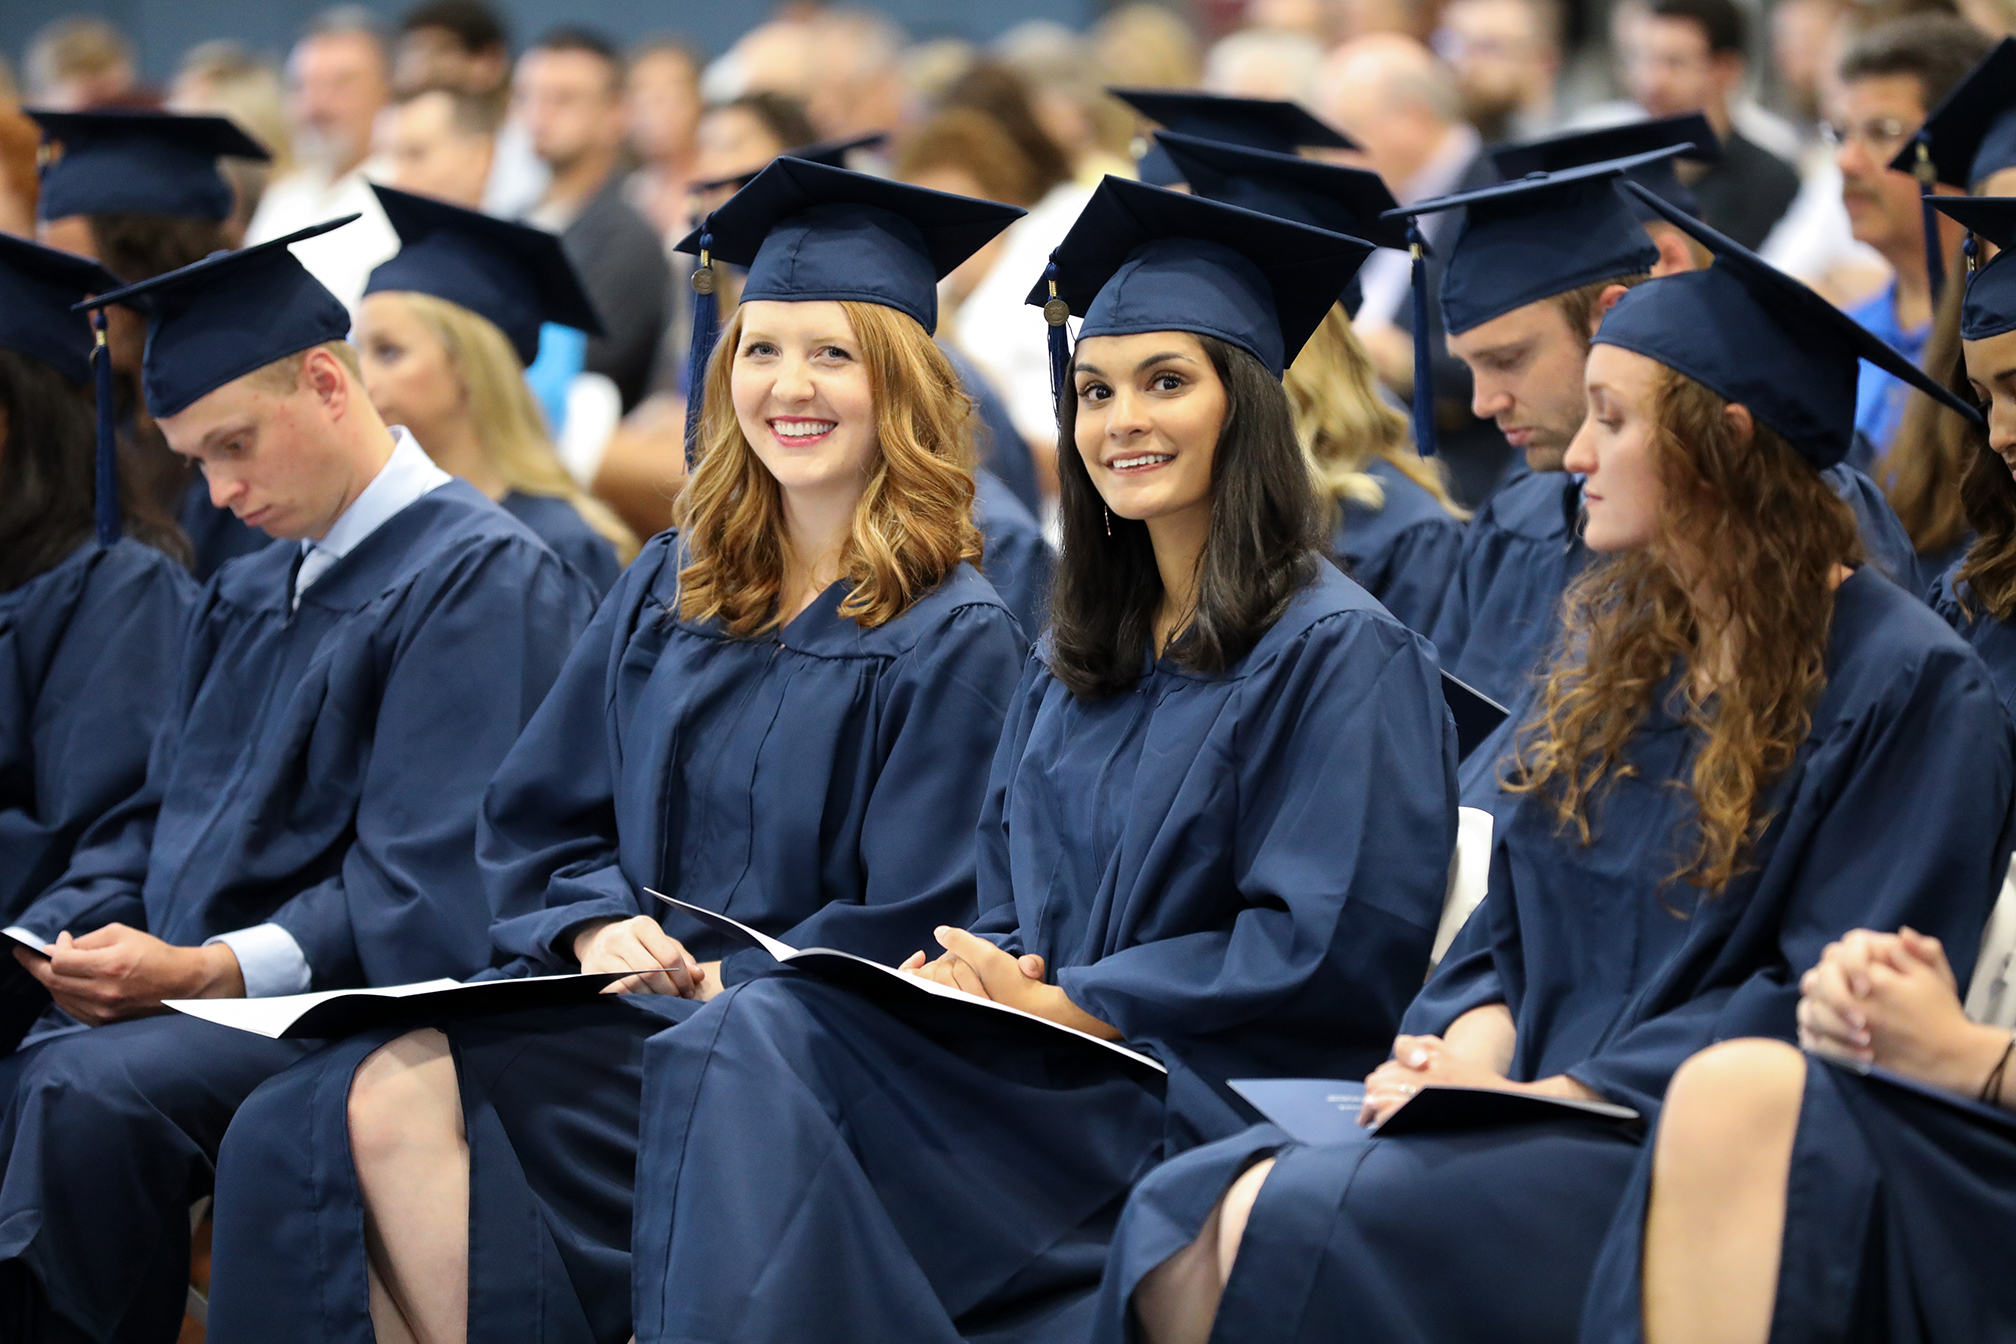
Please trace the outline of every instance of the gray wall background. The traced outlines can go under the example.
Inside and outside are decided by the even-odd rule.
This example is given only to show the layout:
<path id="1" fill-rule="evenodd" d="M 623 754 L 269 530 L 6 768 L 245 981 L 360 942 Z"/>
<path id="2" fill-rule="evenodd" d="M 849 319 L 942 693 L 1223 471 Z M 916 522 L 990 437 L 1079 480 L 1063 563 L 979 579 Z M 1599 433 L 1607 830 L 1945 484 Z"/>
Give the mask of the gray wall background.
<path id="1" fill-rule="evenodd" d="M 138 44 L 144 78 L 158 84 L 171 77 L 181 52 L 201 41 L 227 37 L 281 55 L 308 19 L 325 6 L 328 0 L 0 0 L 0 48 L 17 70 L 33 34 L 49 20 L 72 13 L 94 14 L 116 22 Z M 717 54 L 771 12 L 764 0 L 592 0 L 576 5 L 561 0 L 491 0 L 507 17 L 519 47 L 558 23 L 584 23 L 625 42 L 669 31 L 685 36 L 710 54 Z M 875 5 L 918 37 L 954 36 L 982 41 L 1026 19 L 1049 18 L 1080 28 L 1095 9 L 1092 0 L 883 0 Z M 369 0 L 367 7 L 394 21 L 409 3 Z"/>

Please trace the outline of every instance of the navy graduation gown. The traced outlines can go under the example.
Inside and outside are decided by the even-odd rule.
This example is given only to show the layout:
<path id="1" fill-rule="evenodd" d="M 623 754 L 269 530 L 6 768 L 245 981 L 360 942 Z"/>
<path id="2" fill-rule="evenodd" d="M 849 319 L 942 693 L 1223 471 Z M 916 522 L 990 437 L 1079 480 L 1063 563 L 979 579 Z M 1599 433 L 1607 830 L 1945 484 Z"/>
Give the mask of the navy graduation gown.
<path id="1" fill-rule="evenodd" d="M 195 586 L 181 565 L 152 548 L 127 538 L 108 548 L 90 542 L 47 571 L 0 596 L 0 923 L 13 924 L 26 906 L 63 872 L 85 827 L 143 785 L 150 742 L 172 708 L 175 686 L 175 651 Z"/>
<path id="2" fill-rule="evenodd" d="M 620 568 L 615 548 L 609 540 L 593 530 L 572 503 L 565 499 L 513 490 L 497 502 L 526 526 L 590 582 L 598 599 L 612 588 Z"/>
<path id="3" fill-rule="evenodd" d="M 1711 899 L 1684 885 L 1665 885 L 1692 802 L 1674 783 L 1692 769 L 1693 733 L 1657 707 L 1625 750 L 1637 774 L 1606 790 L 1588 847 L 1562 831 L 1549 805 L 1530 796 L 1499 812 L 1488 896 L 1407 1013 L 1403 1031 L 1439 1034 L 1470 1008 L 1505 1002 L 1519 1030 L 1510 1076 L 1523 1081 L 1564 1074 L 1653 1118 L 1672 1072 L 1693 1052 L 1731 1035 L 1794 1036 L 1799 977 L 1829 942 L 1856 926 L 1891 930 L 1906 922 L 1944 939 L 1964 982 L 2010 849 L 2016 743 L 1979 660 L 1916 599 L 1865 569 L 1837 590 L 1824 690 L 1792 770 L 1771 788 L 1772 816 L 1748 871 Z M 1581 1120 L 1524 1127 L 1299 1146 L 1268 1125 L 1186 1155 L 1150 1176 L 1135 1195 L 1109 1265 L 1099 1338 L 1127 1338 L 1127 1301 L 1142 1275 L 1190 1240 L 1231 1179 L 1262 1155 L 1277 1153 L 1228 1283 L 1214 1340 L 1262 1342 L 1333 1339 L 1344 1322 L 1374 1338 L 1556 1341 L 1573 1336 L 1597 1251 L 1639 1156 L 1632 1135 Z"/>
<path id="4" fill-rule="evenodd" d="M 478 883 L 474 834 L 482 787 L 545 693 L 593 606 L 586 585 L 521 525 L 463 482 L 449 482 L 387 520 L 289 606 L 295 546 L 276 546 L 226 566 L 202 593 L 187 623 L 172 719 L 157 740 L 144 788 L 87 832 L 66 875 L 19 920 L 45 938 L 122 921 L 180 945 L 270 921 L 293 935 L 317 989 L 467 975 L 487 962 L 489 913 Z M 45 1040 L 9 1063 L 15 1082 L 0 1135 L 0 1258 L 26 1262 L 61 1317 L 96 1341 L 172 1338 L 187 1277 L 188 1205 L 210 1190 L 211 1163 L 232 1111 L 253 1086 L 297 1057 L 303 1048 L 173 1015 L 139 1019 Z"/>
<path id="5" fill-rule="evenodd" d="M 206 582 L 229 560 L 258 552 L 271 544 L 273 539 L 263 531 L 246 526 L 228 509 L 219 508 L 211 503 L 208 485 L 199 474 L 186 488 L 177 512 L 178 522 L 191 544 L 193 555 L 193 571 L 198 582 Z"/>
<path id="6" fill-rule="evenodd" d="M 984 573 L 1018 621 L 1027 639 L 1037 638 L 1046 624 L 1055 559 L 1034 515 L 1010 489 L 986 469 L 975 471 L 974 523 L 982 533 L 984 550 L 982 562 Z"/>
<path id="7" fill-rule="evenodd" d="M 894 620 L 868 631 L 836 613 L 846 587 L 838 583 L 775 635 L 746 640 L 675 617 L 680 552 L 670 531 L 650 541 L 602 607 L 549 698 L 499 772 L 485 803 L 481 850 L 501 974 L 575 970 L 570 939 L 585 921 L 650 914 L 733 985 L 775 965 L 766 952 L 741 948 L 644 894 L 647 887 L 722 911 L 797 946 L 831 946 L 890 963 L 926 943 L 937 924 L 970 922 L 975 909 L 973 827 L 1024 649 L 1013 619 L 978 571 L 964 565 Z M 507 1015 L 450 1025 L 472 1154 L 470 1340 L 625 1341 L 630 1331 L 630 1203 L 644 1040 L 698 1006 L 682 999 L 637 994 L 559 1013 Z M 368 1340 L 360 1202 L 344 1121 L 350 1075 L 394 1030 L 334 1045 L 263 1088 L 241 1112 L 221 1163 L 210 1339 L 264 1341 L 280 1315 L 296 1323 L 295 1340 Z"/>
<path id="8" fill-rule="evenodd" d="M 1168 1153 L 1242 1123 L 1216 1088 L 1227 1076 L 1360 1070 L 1381 1055 L 1427 960 L 1454 834 L 1453 735 L 1427 646 L 1327 564 L 1256 647 L 1222 676 L 1151 663 L 1136 688 L 1092 703 L 1076 700 L 1033 654 L 1004 733 L 980 830 L 980 932 L 1015 953 L 1037 953 L 1072 1000 L 1169 1064 L 1170 1077 L 1149 1079 L 1078 1047 L 946 1026 L 930 1009 L 881 1002 L 809 975 L 783 972 L 736 987 L 649 1044 L 635 1231 L 638 1341 L 1063 1339 L 1082 1327 L 1114 1216 L 1129 1185 Z"/>
<path id="9" fill-rule="evenodd" d="M 2016 719 L 2016 628 L 1987 611 L 1978 597 L 1964 590 L 1958 581 L 1958 561 L 1939 578 L 1930 596 L 1933 608 L 1981 657 L 1993 678 L 2000 702 Z"/>
<path id="10" fill-rule="evenodd" d="M 1342 501 L 1340 525 L 1331 547 L 1347 572 L 1408 627 L 1424 635 L 1432 635 L 1436 618 L 1461 561 L 1465 528 L 1428 491 L 1389 462 L 1375 458 L 1365 470 L 1382 484 L 1385 503 L 1376 509 L 1354 500 Z"/>
<path id="11" fill-rule="evenodd" d="M 1793 1150 L 1778 1281 L 1769 1337 L 1773 1344 L 1972 1344 L 2016 1338 L 2016 1277 L 2008 1273 L 2006 1246 L 2016 1221 L 2016 1116 L 1880 1072 L 1863 1077 L 1810 1054 Z M 1582 1344 L 1643 1344 L 1642 1259 L 1653 1153 L 1649 1144 L 1597 1265 L 1581 1325 Z"/>

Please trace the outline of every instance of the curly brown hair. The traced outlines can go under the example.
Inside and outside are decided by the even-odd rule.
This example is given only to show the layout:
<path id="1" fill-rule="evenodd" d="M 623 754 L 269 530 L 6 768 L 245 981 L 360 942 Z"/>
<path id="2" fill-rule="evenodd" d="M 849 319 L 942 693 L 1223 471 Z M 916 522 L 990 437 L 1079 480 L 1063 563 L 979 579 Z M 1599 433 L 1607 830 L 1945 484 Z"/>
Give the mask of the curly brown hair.
<path id="1" fill-rule="evenodd" d="M 1505 788 L 1549 799 L 1562 825 L 1590 843 L 1592 802 L 1608 783 L 1634 773 L 1623 753 L 1665 687 L 1666 707 L 1699 735 L 1689 786 L 1697 810 L 1693 848 L 1666 879 L 1716 893 L 1748 868 L 1751 851 L 1771 819 L 1765 792 L 1791 767 L 1824 684 L 1836 567 L 1862 559 L 1854 514 L 1783 437 L 1758 421 L 1747 436 L 1725 415 L 1726 400 L 1685 376 L 1663 368 L 1650 410 L 1664 496 L 1658 541 L 1649 548 L 1617 555 L 1585 571 L 1566 593 L 1563 640 L 1519 736 Z M 1696 582 L 1682 583 L 1671 558 L 1683 557 Z M 1672 674 L 1705 667 L 1718 670 L 1711 678 Z"/>
<path id="2" fill-rule="evenodd" d="M 841 557 L 843 574 L 854 586 L 838 611 L 865 629 L 893 620 L 965 561 L 980 561 L 983 542 L 973 520 L 973 406 L 947 356 L 915 320 L 879 304 L 841 302 L 860 347 L 874 401 L 879 445 Z M 679 615 L 689 621 L 717 619 L 737 637 L 753 637 L 780 626 L 779 598 L 784 578 L 784 524 L 780 489 L 742 432 L 731 401 L 731 372 L 744 320 L 739 309 L 723 331 L 708 365 L 699 430 L 700 460 L 673 507 L 690 559 L 679 575 Z"/>

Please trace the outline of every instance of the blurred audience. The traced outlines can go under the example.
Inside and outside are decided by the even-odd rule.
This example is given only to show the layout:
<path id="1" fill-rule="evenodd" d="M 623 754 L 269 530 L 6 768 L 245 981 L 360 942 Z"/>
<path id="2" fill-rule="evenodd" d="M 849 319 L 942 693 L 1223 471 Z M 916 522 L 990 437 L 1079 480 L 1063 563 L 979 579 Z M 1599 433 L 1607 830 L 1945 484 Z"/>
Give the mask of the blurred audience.
<path id="1" fill-rule="evenodd" d="M 1746 18 L 1735 0 L 1649 0 L 1632 30 L 1624 64 L 1630 94 L 1645 114 L 1657 118 L 1692 112 L 1704 113 L 1722 142 L 1722 160 L 1711 166 L 1681 165 L 1681 174 L 1695 192 L 1705 221 L 1748 247 L 1759 248 L 1799 191 L 1799 178 L 1790 164 L 1754 141 L 1735 123 L 1734 108 L 1748 72 Z"/>
<path id="2" fill-rule="evenodd" d="M 724 202 L 735 190 L 734 183 L 758 170 L 789 148 L 814 142 L 817 137 L 802 102 L 782 93 L 754 92 L 706 108 L 698 120 L 690 216 L 696 218 Z"/>
<path id="3" fill-rule="evenodd" d="M 701 59 L 692 47 L 677 38 L 659 37 L 637 46 L 629 57 L 624 93 L 629 148 L 639 162 L 626 184 L 626 198 L 669 242 L 684 234 L 690 212 L 688 197 L 698 157 L 697 131 L 702 111 L 700 92 Z"/>
<path id="4" fill-rule="evenodd" d="M 1171 10 L 1160 5 L 1137 0 L 1109 11 L 1094 24 L 1090 32 L 1093 61 L 1107 85 L 1126 87 L 1195 87 L 1202 74 L 1202 51 L 1194 30 Z"/>
<path id="5" fill-rule="evenodd" d="M 897 129 L 907 120 L 908 111 L 901 56 L 909 37 L 887 18 L 866 9 L 837 9 L 821 12 L 810 24 L 810 45 L 816 56 L 817 75 L 804 99 L 819 139 L 838 139 Z"/>
<path id="6" fill-rule="evenodd" d="M 234 190 L 234 212 L 225 224 L 225 237 L 234 247 L 241 244 L 271 179 L 292 172 L 293 160 L 282 77 L 276 63 L 229 39 L 199 44 L 184 55 L 166 101 L 168 110 L 189 114 L 219 114 L 231 117 L 274 155 L 270 162 L 234 157 L 221 160 L 222 171 Z"/>
<path id="7" fill-rule="evenodd" d="M 489 118 L 496 128 L 491 144 L 489 173 L 481 204 L 492 213 L 509 218 L 530 209 L 548 187 L 548 170 L 535 154 L 525 127 L 507 118 L 512 67 L 509 30 L 496 12 L 479 0 L 424 0 L 403 17 L 395 46 L 392 75 L 395 88 L 403 95 L 438 88 L 460 92 L 490 104 Z"/>
<path id="8" fill-rule="evenodd" d="M 270 181 L 245 233 L 248 244 L 268 241 L 330 219 L 354 213 L 362 216 L 357 222 L 295 246 L 299 261 L 354 312 L 370 271 L 397 251 L 398 241 L 368 184 L 385 176 L 384 165 L 370 161 L 375 121 L 390 99 L 389 57 L 376 17 L 361 6 L 345 5 L 320 14 L 290 52 L 286 70 L 287 109 L 294 169 Z"/>
<path id="9" fill-rule="evenodd" d="M 1487 144 L 1524 139 L 1552 130 L 1556 122 L 1555 91 L 1562 64 L 1560 41 L 1561 14 L 1558 0 L 1453 0 L 1444 9 L 1432 45 L 1454 74 L 1465 116 Z"/>
<path id="10" fill-rule="evenodd" d="M 25 105 L 61 112 L 147 100 L 138 85 L 137 68 L 131 44 L 116 26 L 103 19 L 79 16 L 58 19 L 39 30 L 29 46 L 25 62 Z"/>
<path id="11" fill-rule="evenodd" d="M 1254 28 L 1231 34 L 1214 45 L 1206 55 L 1201 83 L 1205 91 L 1233 96 L 1304 102 L 1312 98 L 1325 55 L 1324 46 L 1307 34 L 1274 29 Z"/>
<path id="12" fill-rule="evenodd" d="M 624 64 L 613 44 L 593 31 L 569 28 L 550 31 L 519 59 L 513 91 L 513 113 L 529 134 L 533 149 L 552 175 L 547 189 L 523 219 L 558 234 L 580 273 L 604 323 L 605 334 L 588 341 L 584 367 L 613 381 L 626 411 L 645 396 L 666 315 L 666 291 L 670 276 L 659 234 L 624 198 L 623 148 L 627 129 L 623 96 Z"/>
<path id="13" fill-rule="evenodd" d="M 1031 111 L 1047 137 L 1065 154 L 1075 180 L 1092 187 L 1107 173 L 1131 175 L 1137 120 L 1132 111 L 1105 92 L 1107 83 L 1120 84 L 1096 66 L 1092 46 L 1079 34 L 1052 21 L 1032 20 L 1010 29 L 989 46 L 989 56 L 1017 74 L 1025 84 Z M 974 59 L 969 58 L 963 67 L 931 92 L 933 104 Z"/>
<path id="14" fill-rule="evenodd" d="M 1331 54 L 1320 81 L 1315 109 L 1362 148 L 1363 165 L 1382 175 L 1397 201 L 1407 204 L 1485 185 L 1497 178 L 1477 130 L 1464 119 L 1462 101 L 1452 73 L 1423 43 L 1399 33 L 1382 33 L 1347 42 Z M 1456 224 L 1447 211 L 1421 221 L 1430 249 L 1430 332 L 1438 438 L 1462 501 L 1478 504 L 1499 477 L 1510 452 L 1494 425 L 1470 414 L 1471 380 L 1467 367 L 1447 353 L 1441 329 L 1437 244 Z M 1403 400 L 1412 396 L 1414 377 L 1413 316 L 1408 258 L 1400 252 L 1380 251 L 1359 272 L 1363 297 L 1353 326 L 1386 387 Z"/>
<path id="15" fill-rule="evenodd" d="M 401 190 L 434 197 L 476 210 L 482 207 L 493 164 L 499 121 L 495 102 L 457 89 L 435 87 L 404 93 L 380 123 L 380 152 L 388 167 L 387 184 Z"/>

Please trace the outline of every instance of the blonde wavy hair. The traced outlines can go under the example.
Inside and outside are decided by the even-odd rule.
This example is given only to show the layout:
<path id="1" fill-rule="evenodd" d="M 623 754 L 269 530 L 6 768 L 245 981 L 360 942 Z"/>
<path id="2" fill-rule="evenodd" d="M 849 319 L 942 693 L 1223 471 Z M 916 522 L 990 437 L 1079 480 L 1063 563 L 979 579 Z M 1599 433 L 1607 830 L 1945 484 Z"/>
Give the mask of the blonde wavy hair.
<path id="1" fill-rule="evenodd" d="M 868 630 L 894 619 L 964 562 L 981 560 L 982 540 L 973 522 L 974 408 L 947 356 L 915 320 L 883 305 L 842 301 L 859 346 L 875 408 L 878 447 L 841 556 L 842 574 L 853 586 L 838 611 Z M 780 625 L 779 599 L 784 579 L 785 530 L 779 487 L 742 432 L 732 401 L 731 376 L 744 322 L 740 309 L 725 326 L 708 365 L 700 419 L 698 463 L 674 504 L 674 516 L 692 558 L 679 575 L 679 615 L 689 621 L 718 620 L 737 637 L 757 636 Z"/>
<path id="2" fill-rule="evenodd" d="M 400 293 L 412 313 L 441 341 L 450 365 L 463 387 L 477 438 L 508 490 L 566 500 L 595 533 L 612 543 L 620 564 L 626 565 L 638 554 L 639 540 L 609 507 L 585 492 L 558 458 L 544 414 L 525 380 L 517 352 L 499 328 L 489 320 L 448 300 L 418 292 Z"/>
<path id="3" fill-rule="evenodd" d="M 1585 845 L 1590 841 L 1592 800 L 1612 781 L 1635 773 L 1622 754 L 1676 669 L 1683 673 L 1667 693 L 1667 707 L 1701 738 L 1688 785 L 1696 806 L 1692 849 L 1666 879 L 1716 894 L 1747 868 L 1754 845 L 1772 819 L 1765 793 L 1792 765 L 1824 685 L 1836 566 L 1860 561 L 1861 547 L 1852 511 L 1781 436 L 1759 422 L 1744 436 L 1724 417 L 1725 399 L 1682 375 L 1663 368 L 1651 410 L 1656 458 L 1664 490 L 1659 539 L 1649 548 L 1617 555 L 1587 570 L 1565 594 L 1564 639 L 1523 728 L 1503 783 L 1512 792 L 1541 794 Z M 1712 686 L 1686 674 L 1712 659 L 1723 673 Z M 1699 581 L 1684 587 L 1671 561 L 1678 556 Z"/>
<path id="4" fill-rule="evenodd" d="M 1334 305 L 1289 368 L 1284 381 L 1294 415 L 1295 426 L 1319 494 L 1329 505 L 1328 530 L 1334 533 L 1340 521 L 1342 501 L 1357 502 L 1375 510 L 1384 506 L 1384 488 L 1365 468 L 1375 459 L 1383 459 L 1428 491 L 1451 516 L 1466 520 L 1470 515 L 1451 497 L 1440 461 L 1422 458 L 1412 443 L 1407 416 L 1380 397 L 1374 365 L 1353 332 L 1342 304 Z"/>

